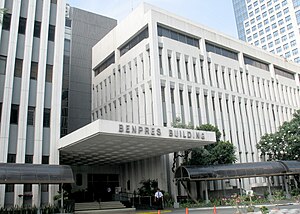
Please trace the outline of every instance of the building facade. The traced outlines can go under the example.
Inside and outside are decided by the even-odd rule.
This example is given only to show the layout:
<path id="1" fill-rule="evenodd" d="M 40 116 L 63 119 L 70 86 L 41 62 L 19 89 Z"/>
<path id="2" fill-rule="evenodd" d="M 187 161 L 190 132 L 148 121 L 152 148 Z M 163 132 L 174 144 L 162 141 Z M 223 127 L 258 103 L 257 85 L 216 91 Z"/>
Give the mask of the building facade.
<path id="1" fill-rule="evenodd" d="M 64 69 L 62 99 L 62 110 L 61 133 L 61 137 L 91 122 L 91 81 L 92 47 L 117 24 L 116 20 L 66 5 L 66 22 L 65 35 L 64 58 Z"/>
<path id="2" fill-rule="evenodd" d="M 172 127 L 172 123 L 179 117 L 183 123 L 196 126 L 209 123 L 217 126 L 222 133 L 221 140 L 228 140 L 235 145 L 238 162 L 256 162 L 262 160 L 256 148 L 256 144 L 265 133 L 275 132 L 282 123 L 291 119 L 294 111 L 300 108 L 299 74 L 300 68 L 298 64 L 289 62 L 280 57 L 214 31 L 149 5 L 144 4 L 134 11 L 105 37 L 93 47 L 93 66 L 92 116 L 93 122 L 102 119 L 152 126 Z M 150 169 L 157 168 L 162 171 L 156 172 L 146 170 L 147 178 L 157 179 L 162 189 L 174 193 L 174 186 L 172 186 L 172 168 L 173 153 L 149 160 L 140 160 L 122 165 L 124 180 L 136 181 L 132 189 L 138 188 L 138 181 L 143 180 L 142 165 Z M 243 180 L 243 188 L 249 188 L 257 184 L 263 185 L 263 181 L 259 178 L 253 178 Z M 210 190 L 217 188 L 211 183 Z M 126 183 L 121 183 L 122 188 L 126 187 Z M 233 187 L 239 185 L 232 182 Z M 177 194 L 181 193 L 179 188 Z"/>
<path id="3" fill-rule="evenodd" d="M 285 0 L 281 1 L 275 0 L 232 0 L 234 9 L 235 15 L 239 38 L 254 45 L 281 56 L 285 59 L 300 63 L 300 35 L 299 31 L 300 25 L 300 0 Z"/>
<path id="4" fill-rule="evenodd" d="M 1 58 L 0 81 L 0 100 L 1 112 L 0 146 L 1 150 L 0 157 L 0 162 L 9 163 L 59 164 L 58 141 L 60 137 L 60 108 L 56 108 L 61 105 L 61 94 L 63 61 L 65 10 L 65 1 L 48 0 L 42 1 L 30 0 L 26 1 L 16 0 L 6 0 L 1 2 L 0 8 L 6 8 L 7 12 L 4 14 L 1 27 L 1 38 L 0 51 Z M 53 196 L 57 191 L 57 186 L 43 186 L 40 194 L 37 185 L 0 185 L 0 206 L 27 205 L 35 204 L 37 200 L 37 195 L 41 194 L 43 203 L 46 203 L 52 200 Z M 32 194 L 34 197 L 25 198 L 25 194 Z"/>
<path id="5" fill-rule="evenodd" d="M 2 2 L 1 8 L 7 9 L 2 22 L 0 53 L 1 57 L 0 86 L 0 112 L 1 118 L 0 145 L 1 151 L 0 162 L 46 164 L 59 164 L 58 142 L 59 138 L 91 122 L 91 61 L 92 47 L 117 24 L 116 20 L 71 7 L 64 1 L 19 1 L 7 0 Z M 0 207 L 19 205 L 37 205 L 38 197 L 42 196 L 42 204 L 53 203 L 53 195 L 57 194 L 57 186 L 52 186 L 43 185 L 40 194 L 37 185 L 1 185 L 0 195 Z M 25 199 L 24 195 L 32 195 Z"/>

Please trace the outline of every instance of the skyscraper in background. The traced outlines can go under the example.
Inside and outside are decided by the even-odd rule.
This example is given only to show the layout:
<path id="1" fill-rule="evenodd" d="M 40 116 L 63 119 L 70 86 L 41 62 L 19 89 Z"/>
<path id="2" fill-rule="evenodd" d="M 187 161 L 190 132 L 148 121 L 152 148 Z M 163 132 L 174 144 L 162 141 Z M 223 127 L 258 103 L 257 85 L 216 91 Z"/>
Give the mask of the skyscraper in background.
<path id="1" fill-rule="evenodd" d="M 300 36 L 299 32 L 300 24 L 300 0 L 232 0 L 235 14 L 238 33 L 240 39 L 278 55 L 295 62 L 300 63 L 300 55 L 299 51 L 300 47 Z"/>

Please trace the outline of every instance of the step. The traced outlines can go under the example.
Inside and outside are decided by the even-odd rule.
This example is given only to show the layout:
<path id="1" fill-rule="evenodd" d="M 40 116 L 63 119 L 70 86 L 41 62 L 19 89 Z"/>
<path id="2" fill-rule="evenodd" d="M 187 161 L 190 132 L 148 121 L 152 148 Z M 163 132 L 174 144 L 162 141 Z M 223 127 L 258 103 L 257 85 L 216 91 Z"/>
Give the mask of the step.
<path id="1" fill-rule="evenodd" d="M 134 208 L 123 208 L 121 209 L 116 209 L 100 210 L 93 210 L 79 211 L 75 211 L 75 214 L 134 214 L 136 213 L 136 209 Z"/>

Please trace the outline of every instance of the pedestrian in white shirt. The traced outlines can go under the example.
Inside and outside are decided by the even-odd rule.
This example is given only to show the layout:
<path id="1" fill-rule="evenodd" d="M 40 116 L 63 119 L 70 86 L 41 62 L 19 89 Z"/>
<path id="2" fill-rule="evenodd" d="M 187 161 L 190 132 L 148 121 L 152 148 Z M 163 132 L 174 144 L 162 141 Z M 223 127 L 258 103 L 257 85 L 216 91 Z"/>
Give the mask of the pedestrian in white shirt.
<path id="1" fill-rule="evenodd" d="M 163 208 L 163 195 L 159 188 L 158 188 L 155 194 L 155 198 L 154 199 L 158 206 L 158 210 L 162 210 Z"/>

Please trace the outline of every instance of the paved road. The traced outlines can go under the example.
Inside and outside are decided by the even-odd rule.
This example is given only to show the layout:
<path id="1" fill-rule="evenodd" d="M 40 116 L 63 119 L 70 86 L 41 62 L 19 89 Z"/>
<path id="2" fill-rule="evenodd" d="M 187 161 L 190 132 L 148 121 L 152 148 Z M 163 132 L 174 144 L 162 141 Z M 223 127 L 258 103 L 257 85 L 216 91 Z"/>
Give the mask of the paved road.
<path id="1" fill-rule="evenodd" d="M 267 206 L 271 212 L 269 213 L 272 214 L 300 214 L 300 206 L 299 204 L 297 205 L 277 206 Z M 189 214 L 213 214 L 213 208 L 192 208 L 190 209 L 189 210 Z M 217 214 L 233 214 L 236 212 L 236 208 L 228 207 L 217 207 Z M 170 210 L 166 209 L 161 211 L 161 214 L 185 214 L 185 209 L 180 209 Z M 158 212 L 154 210 L 150 211 L 137 211 L 136 214 L 157 214 Z M 261 213 L 259 212 L 258 212 L 260 206 L 257 206 L 254 213 Z M 243 212 L 241 213 L 246 213 L 244 208 L 244 210 L 240 210 Z"/>

